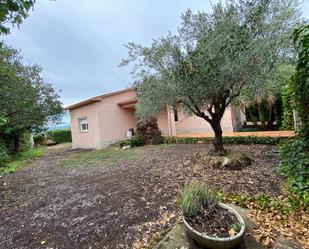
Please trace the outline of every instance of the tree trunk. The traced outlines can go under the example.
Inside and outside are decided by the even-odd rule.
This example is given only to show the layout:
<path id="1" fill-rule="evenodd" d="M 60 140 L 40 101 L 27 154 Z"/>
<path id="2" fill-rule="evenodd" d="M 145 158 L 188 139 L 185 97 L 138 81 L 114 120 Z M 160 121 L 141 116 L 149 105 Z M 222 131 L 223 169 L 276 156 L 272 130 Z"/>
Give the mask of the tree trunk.
<path id="1" fill-rule="evenodd" d="M 20 135 L 19 133 L 15 133 L 13 138 L 14 142 L 14 151 L 15 153 L 19 153 L 20 151 Z"/>
<path id="2" fill-rule="evenodd" d="M 220 118 L 216 120 L 215 119 L 212 125 L 213 131 L 214 129 L 215 137 L 213 142 L 215 149 L 215 153 L 221 156 L 222 156 L 226 155 L 226 151 L 223 146 L 222 132 L 221 123 L 220 125 L 221 118 Z"/>
<path id="3" fill-rule="evenodd" d="M 267 124 L 267 128 L 268 130 L 272 130 L 273 128 L 273 123 L 275 119 L 274 113 L 273 110 L 273 104 L 271 103 L 269 103 L 268 108 L 269 112 L 269 116 Z"/>

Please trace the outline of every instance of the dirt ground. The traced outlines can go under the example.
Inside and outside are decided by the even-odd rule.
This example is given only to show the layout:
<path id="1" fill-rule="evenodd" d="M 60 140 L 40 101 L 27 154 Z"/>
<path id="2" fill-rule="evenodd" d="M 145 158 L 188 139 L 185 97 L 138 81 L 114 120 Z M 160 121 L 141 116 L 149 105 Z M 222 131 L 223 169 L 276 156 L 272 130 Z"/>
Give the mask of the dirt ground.
<path id="1" fill-rule="evenodd" d="M 227 146 L 228 149 L 235 149 L 246 153 L 254 160 L 252 165 L 240 171 L 235 171 L 212 168 L 196 161 L 192 156 L 194 153 L 209 150 L 212 145 L 178 145 L 148 146 L 130 150 L 130 153 L 138 153 L 136 157 L 119 161 L 112 166 L 101 165 L 66 168 L 61 165 L 61 160 L 85 152 L 80 150 L 70 150 L 65 146 L 47 151 L 45 156 L 35 160 L 29 165 L 12 174 L 0 178 L 0 249 L 17 248 L 131 248 L 147 234 L 161 232 L 175 221 L 174 213 L 178 211 L 176 202 L 180 187 L 188 180 L 200 180 L 217 189 L 229 192 L 258 194 L 263 193 L 275 196 L 280 195 L 282 180 L 276 172 L 279 160 L 274 152 L 275 147 L 262 145 Z"/>

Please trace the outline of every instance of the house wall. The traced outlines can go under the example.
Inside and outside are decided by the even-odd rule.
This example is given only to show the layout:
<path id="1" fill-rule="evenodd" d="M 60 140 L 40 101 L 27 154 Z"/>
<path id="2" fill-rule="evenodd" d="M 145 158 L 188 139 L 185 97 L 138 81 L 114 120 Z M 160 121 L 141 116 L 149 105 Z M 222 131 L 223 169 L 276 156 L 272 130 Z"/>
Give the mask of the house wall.
<path id="1" fill-rule="evenodd" d="M 122 139 L 126 137 L 126 132 L 131 128 L 136 129 L 136 121 L 134 112 L 136 111 L 132 108 L 128 109 L 119 107 L 117 104 L 122 101 L 132 99 L 136 97 L 136 93 L 133 89 L 132 91 L 125 92 L 120 94 L 110 96 L 105 98 L 100 102 L 98 104 L 97 110 L 97 114 L 99 119 L 100 139 L 100 146 L 103 147 Z"/>
<path id="2" fill-rule="evenodd" d="M 212 128 L 208 122 L 201 118 L 196 116 L 197 115 L 188 116 L 184 113 L 183 112 L 178 110 L 178 122 L 175 122 L 176 132 L 176 134 L 192 133 L 213 132 Z M 230 107 L 228 107 L 225 112 L 222 118 L 221 124 L 223 132 L 224 131 L 233 131 L 233 129 L 232 112 Z"/>
<path id="3" fill-rule="evenodd" d="M 100 132 L 98 120 L 97 109 L 97 103 L 93 103 L 70 111 L 70 117 L 72 136 L 72 148 L 96 148 L 100 147 L 100 135 L 99 137 Z M 79 125 L 79 118 L 84 118 L 82 117 L 87 117 L 88 121 L 88 132 L 81 132 Z"/>
<path id="4" fill-rule="evenodd" d="M 72 135 L 72 148 L 103 148 L 110 144 L 126 137 L 126 131 L 132 128 L 136 129 L 136 120 L 134 114 L 134 109 L 125 109 L 118 106 L 118 103 L 136 97 L 136 92 L 133 90 L 103 98 L 102 101 L 91 104 L 70 110 L 70 114 Z M 87 116 L 88 122 L 88 132 L 80 132 L 79 119 Z"/>
<path id="5" fill-rule="evenodd" d="M 102 148 L 126 137 L 126 132 L 132 128 L 136 130 L 135 108 L 123 108 L 118 106 L 118 103 L 136 98 L 136 90 L 130 90 L 121 93 L 104 97 L 101 101 L 77 108 L 70 111 L 71 119 L 72 138 L 73 142 L 72 144 L 73 148 Z M 205 120 L 194 115 L 192 116 L 187 116 L 179 110 L 178 113 L 178 122 L 174 122 L 174 113 L 171 108 L 167 108 L 159 114 L 157 119 L 159 128 L 164 136 L 174 136 L 180 134 L 184 134 L 208 132 L 212 132 L 212 128 Z M 244 116 L 239 108 L 235 107 L 228 107 L 225 112 L 221 123 L 223 131 L 235 131 L 242 127 Z M 88 122 L 88 132 L 80 132 L 79 119 L 87 116 Z"/>
<path id="6" fill-rule="evenodd" d="M 239 131 L 242 127 L 246 119 L 245 115 L 239 106 L 232 106 L 231 109 L 231 114 L 233 126 L 233 131 Z"/>
<path id="7" fill-rule="evenodd" d="M 157 118 L 157 122 L 160 132 L 161 130 L 162 135 L 166 136 L 170 135 L 169 127 L 169 123 L 167 110 L 163 110 L 162 113 L 161 111 Z"/>

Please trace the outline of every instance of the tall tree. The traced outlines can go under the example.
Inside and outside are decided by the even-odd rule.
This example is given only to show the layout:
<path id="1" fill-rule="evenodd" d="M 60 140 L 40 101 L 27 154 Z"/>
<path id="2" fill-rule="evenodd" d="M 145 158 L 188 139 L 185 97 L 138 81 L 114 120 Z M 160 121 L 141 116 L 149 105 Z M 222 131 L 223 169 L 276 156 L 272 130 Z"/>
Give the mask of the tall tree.
<path id="1" fill-rule="evenodd" d="M 30 9 L 34 6 L 35 0 L 1 0 L 0 3 L 0 34 L 8 34 L 10 31 L 10 27 L 9 29 L 8 25 L 20 25 L 27 16 L 28 18 L 28 13 Z"/>
<path id="2" fill-rule="evenodd" d="M 127 44 L 128 58 L 123 60 L 122 65 L 126 65 L 133 62 L 135 66 L 133 72 L 137 78 L 138 99 L 137 110 L 138 117 L 145 120 L 157 115 L 166 105 L 174 105 L 179 101 L 183 110 L 189 114 L 194 114 L 208 122 L 211 126 L 215 134 L 214 144 L 216 153 L 223 155 L 226 151 L 223 146 L 221 120 L 226 109 L 235 98 L 239 96 L 243 88 L 247 85 L 258 87 L 260 82 L 268 77 L 271 70 L 281 59 L 290 55 L 289 45 L 289 38 L 297 21 L 298 12 L 297 3 L 293 0 L 244 0 L 236 2 L 229 1 L 224 5 L 220 3 L 213 6 L 212 13 L 199 12 L 193 15 L 189 9 L 182 17 L 182 24 L 176 35 L 169 34 L 165 37 L 154 40 L 151 46 L 147 47 L 133 43 Z"/>
<path id="3" fill-rule="evenodd" d="M 38 65 L 23 65 L 22 58 L 17 50 L 8 47 L 0 43 L 0 111 L 2 120 L 6 121 L 0 126 L 0 136 L 6 137 L 14 141 L 14 148 L 17 153 L 19 150 L 19 146 L 22 135 L 26 132 L 30 132 L 36 129 L 40 129 L 49 121 L 56 122 L 60 121 L 63 111 L 62 105 L 59 99 L 60 98 L 58 94 L 50 84 L 45 83 L 40 74 L 42 70 Z"/>

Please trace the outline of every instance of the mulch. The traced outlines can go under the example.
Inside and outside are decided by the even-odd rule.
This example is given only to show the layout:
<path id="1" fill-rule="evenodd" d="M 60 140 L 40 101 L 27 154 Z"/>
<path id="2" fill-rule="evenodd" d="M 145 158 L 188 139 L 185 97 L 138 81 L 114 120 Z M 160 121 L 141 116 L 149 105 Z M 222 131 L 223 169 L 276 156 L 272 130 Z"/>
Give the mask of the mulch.
<path id="1" fill-rule="evenodd" d="M 153 238 L 159 238 L 161 233 L 175 222 L 179 211 L 177 203 L 179 191 L 186 181 L 199 180 L 218 190 L 248 194 L 268 194 L 272 196 L 280 196 L 282 187 L 282 179 L 277 172 L 278 158 L 274 151 L 275 147 L 264 145 L 235 145 L 227 146 L 228 149 L 238 150 L 249 155 L 253 160 L 251 165 L 241 170 L 229 170 L 211 167 L 194 159 L 192 155 L 212 149 L 211 145 L 196 144 L 194 145 L 178 144 L 167 146 L 148 146 L 140 148 L 132 149 L 132 153 L 138 153 L 138 158 L 122 161 L 112 167 L 107 167 L 103 164 L 96 166 L 89 166 L 67 169 L 60 166 L 60 161 L 68 156 L 84 152 L 67 150 L 51 152 L 45 156 L 36 160 L 30 165 L 11 175 L 0 178 L 0 248 L 137 248 L 146 247 Z"/>
<path id="2" fill-rule="evenodd" d="M 213 204 L 206 207 L 203 207 L 194 218 L 186 219 L 190 226 L 199 232 L 203 234 L 207 234 L 208 236 L 222 238 L 227 238 L 236 235 L 238 231 L 234 230 L 232 226 L 240 226 L 240 225 L 235 215 L 230 212 L 226 209 L 221 207 L 217 204 Z"/>

